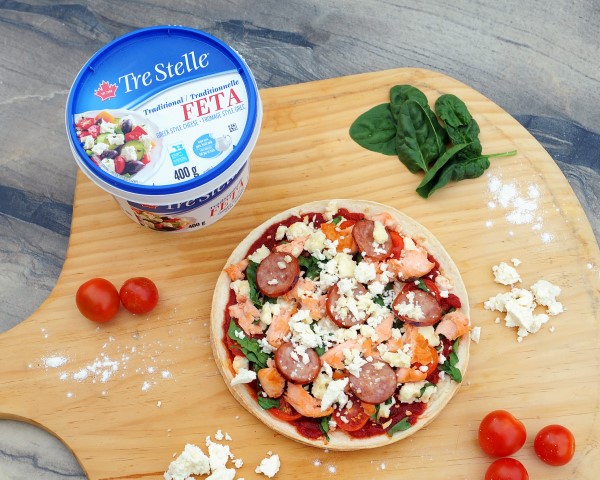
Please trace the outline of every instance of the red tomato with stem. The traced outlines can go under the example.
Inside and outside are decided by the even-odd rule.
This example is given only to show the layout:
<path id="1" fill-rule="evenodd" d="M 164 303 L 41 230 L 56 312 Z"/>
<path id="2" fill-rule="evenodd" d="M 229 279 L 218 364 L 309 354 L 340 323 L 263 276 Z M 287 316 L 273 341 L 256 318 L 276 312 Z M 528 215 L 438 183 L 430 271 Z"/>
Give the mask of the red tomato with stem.
<path id="1" fill-rule="evenodd" d="M 489 455 L 497 457 L 503 457 L 511 455 L 518 451 L 524 445 L 526 438 L 526 430 L 524 424 L 510 413 L 504 410 L 496 410 L 487 414 L 483 419 L 480 424 L 478 435 L 479 444 L 483 451 Z"/>
<path id="2" fill-rule="evenodd" d="M 572 458 L 575 452 L 575 440 L 573 435 L 570 430 L 560 425 L 548 425 L 540 430 L 536 436 L 534 442 L 534 450 L 538 457 L 544 462 L 553 466 L 562 466 L 569 462 Z"/>
<path id="3" fill-rule="evenodd" d="M 134 277 L 125 281 L 119 292 L 120 299 L 124 307 L 130 312 L 134 314 L 145 314 L 153 310 L 158 302 L 159 297 L 158 290 L 153 281 L 145 277 Z"/>
<path id="4" fill-rule="evenodd" d="M 528 480 L 529 476 L 527 471 L 523 464 L 517 460 L 509 457 L 505 457 L 494 461 L 488 468 L 485 475 L 485 480 Z"/>
<path id="5" fill-rule="evenodd" d="M 120 306 L 120 301 L 119 294 L 115 286 L 110 282 L 103 278 L 94 278 L 82 284 L 78 289 L 76 295 L 76 304 L 80 312 L 88 319 L 98 323 L 102 323 L 107 322 L 116 316 Z"/>

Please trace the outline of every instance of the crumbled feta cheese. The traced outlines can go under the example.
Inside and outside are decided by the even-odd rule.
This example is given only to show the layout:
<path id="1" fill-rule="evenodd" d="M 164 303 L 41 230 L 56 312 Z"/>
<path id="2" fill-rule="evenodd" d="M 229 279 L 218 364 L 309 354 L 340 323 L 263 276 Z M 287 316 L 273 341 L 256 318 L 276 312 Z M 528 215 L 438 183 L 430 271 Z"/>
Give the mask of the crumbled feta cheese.
<path id="1" fill-rule="evenodd" d="M 341 408 L 345 406 L 348 401 L 348 397 L 344 391 L 344 390 L 350 380 L 347 377 L 339 380 L 333 380 L 329 382 L 322 398 L 321 406 L 321 410 L 324 411 L 328 408 L 336 402 Z"/>
<path id="2" fill-rule="evenodd" d="M 108 146 L 106 143 L 100 142 L 94 145 L 91 149 L 92 152 L 97 155 L 103 155 L 101 154 L 107 150 L 108 150 Z M 124 147 L 127 148 L 133 148 L 133 149 L 135 153 L 135 149 L 132 147 Z"/>
<path id="3" fill-rule="evenodd" d="M 561 288 L 545 280 L 541 279 L 534 283 L 530 288 L 538 304 L 542 305 L 547 307 L 547 313 L 550 315 L 556 315 L 563 312 L 564 310 L 562 303 L 558 302 L 556 298 L 561 292 Z"/>
<path id="4" fill-rule="evenodd" d="M 425 381 L 421 381 L 419 382 L 409 382 L 405 383 L 400 387 L 399 392 L 399 398 L 400 402 L 405 403 L 411 404 L 419 401 L 419 397 L 421 396 L 421 390 L 425 385 Z"/>
<path id="5" fill-rule="evenodd" d="M 356 265 L 351 255 L 344 253 L 340 252 L 334 258 L 337 263 L 337 268 L 338 274 L 340 278 L 353 278 L 355 273 Z"/>
<path id="6" fill-rule="evenodd" d="M 355 268 L 354 273 L 354 277 L 356 281 L 363 284 L 367 284 L 375 280 L 377 276 L 376 268 L 374 262 L 361 261 Z"/>
<path id="7" fill-rule="evenodd" d="M 83 143 L 83 148 L 86 150 L 90 150 L 94 147 L 95 141 L 94 137 L 90 135 L 86 135 L 88 136 L 81 137 L 81 139 L 80 139 Z"/>
<path id="8" fill-rule="evenodd" d="M 398 315 L 406 317 L 411 318 L 417 321 L 423 320 L 425 317 L 420 305 L 415 302 L 415 296 L 414 291 L 409 291 L 406 295 L 407 302 L 401 302 L 395 305 L 394 308 L 398 314 Z"/>
<path id="9" fill-rule="evenodd" d="M 364 365 L 368 362 L 365 359 L 361 357 L 361 351 L 358 349 L 347 349 L 343 351 L 344 357 L 343 363 L 344 363 L 348 372 L 356 377 L 360 377 L 360 371 L 363 365 Z"/>
<path id="10" fill-rule="evenodd" d="M 263 458 L 260 463 L 255 470 L 256 473 L 263 474 L 269 478 L 274 477 L 278 472 L 280 468 L 280 461 L 279 456 L 277 454 L 267 457 Z"/>
<path id="11" fill-rule="evenodd" d="M 286 238 L 290 241 L 300 238 L 306 237 L 311 235 L 315 231 L 312 227 L 302 222 L 296 222 L 288 227 L 286 233 Z"/>
<path id="12" fill-rule="evenodd" d="M 511 261 L 513 263 L 514 267 L 517 267 L 522 263 L 520 259 L 516 258 L 512 258 Z"/>
<path id="13" fill-rule="evenodd" d="M 137 154 L 136 150 L 134 146 L 128 145 L 130 146 L 124 146 L 121 150 L 121 156 L 127 161 L 133 161 L 137 160 Z"/>
<path id="14" fill-rule="evenodd" d="M 114 131 L 117 126 L 117 124 L 109 122 L 104 121 L 99 124 L 101 133 L 114 133 Z"/>
<path id="15" fill-rule="evenodd" d="M 434 326 L 426 326 L 424 327 L 417 327 L 417 331 L 424 337 L 426 338 L 430 346 L 437 347 L 440 343 L 440 339 L 439 335 L 435 333 L 435 329 Z"/>
<path id="16" fill-rule="evenodd" d="M 269 256 L 271 252 L 267 246 L 263 244 L 260 248 L 259 248 L 252 254 L 248 256 L 248 259 L 253 262 L 259 264 L 268 256 Z"/>
<path id="17" fill-rule="evenodd" d="M 250 383 L 257 378 L 257 374 L 253 371 L 245 368 L 240 368 L 235 377 L 231 381 L 232 386 L 240 384 Z"/>
<path id="18" fill-rule="evenodd" d="M 404 367 L 408 368 L 411 364 L 411 356 L 403 351 L 392 352 L 387 351 L 381 355 L 381 359 L 388 364 L 393 367 L 397 368 Z"/>
<path id="19" fill-rule="evenodd" d="M 275 236 L 275 240 L 277 241 L 281 241 L 286 235 L 287 230 L 287 226 L 283 225 L 279 225 L 276 232 Z"/>
<path id="20" fill-rule="evenodd" d="M 124 144 L 125 143 L 124 136 L 123 134 L 119 134 L 111 133 L 106 136 L 106 139 L 109 145 L 120 146 Z"/>
<path id="21" fill-rule="evenodd" d="M 381 418 L 389 418 L 391 414 L 391 409 L 396 402 L 395 396 L 391 396 L 389 400 L 384 403 L 379 404 L 379 408 L 377 412 L 377 418 L 378 422 Z"/>
<path id="22" fill-rule="evenodd" d="M 404 245 L 403 249 L 408 251 L 409 250 L 418 250 L 418 248 L 412 238 L 408 237 L 403 237 L 403 241 Z"/>
<path id="23" fill-rule="evenodd" d="M 237 373 L 239 373 L 239 371 L 243 369 L 245 370 L 249 370 L 249 361 L 245 356 L 237 355 L 233 358 L 232 365 L 233 370 Z"/>
<path id="24" fill-rule="evenodd" d="M 168 469 L 164 474 L 164 480 L 186 480 L 192 475 L 204 475 L 210 473 L 210 460 L 197 445 L 187 444 L 181 454 L 169 465 Z"/>
<path id="25" fill-rule="evenodd" d="M 383 244 L 388 241 L 389 235 L 386 230 L 384 224 L 378 221 L 374 221 L 373 237 L 374 241 L 379 244 Z"/>
<path id="26" fill-rule="evenodd" d="M 234 292 L 236 297 L 242 297 L 249 298 L 250 294 L 250 286 L 248 280 L 236 280 L 230 283 L 230 287 Z"/>
<path id="27" fill-rule="evenodd" d="M 495 282 L 505 285 L 512 285 L 522 281 L 518 273 L 515 268 L 511 266 L 504 262 L 502 262 L 498 265 L 494 265 L 492 268 L 494 275 Z"/>
<path id="28" fill-rule="evenodd" d="M 480 326 L 476 326 L 472 328 L 470 332 L 470 337 L 472 341 L 478 344 L 480 341 L 481 328 Z"/>

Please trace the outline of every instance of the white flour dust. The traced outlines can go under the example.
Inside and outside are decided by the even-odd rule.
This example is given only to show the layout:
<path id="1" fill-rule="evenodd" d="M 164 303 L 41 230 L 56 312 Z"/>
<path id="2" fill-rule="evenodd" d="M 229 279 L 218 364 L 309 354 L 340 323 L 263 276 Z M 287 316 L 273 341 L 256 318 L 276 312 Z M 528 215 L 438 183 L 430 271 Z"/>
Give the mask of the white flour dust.
<path id="1" fill-rule="evenodd" d="M 96 330 L 98 348 L 87 348 L 76 355 L 52 351 L 28 365 L 29 368 L 41 368 L 51 374 L 55 374 L 58 380 L 66 384 L 70 382 L 103 385 L 101 394 L 104 398 L 109 395 L 109 384 L 112 379 L 132 378 L 139 383 L 139 391 L 143 393 L 147 392 L 160 382 L 176 381 L 171 369 L 173 362 L 169 352 L 177 351 L 184 347 L 184 339 L 190 338 L 190 332 L 177 332 L 170 330 L 166 340 L 148 340 L 143 332 L 135 331 L 118 338 L 106 332 L 99 326 Z M 50 333 L 48 327 L 40 329 L 41 337 L 50 344 Z M 194 322 L 190 321 L 182 328 L 196 329 Z M 73 390 L 65 390 L 66 398 L 74 398 Z M 191 336 L 195 342 L 200 342 L 200 337 L 193 333 Z"/>
<path id="2" fill-rule="evenodd" d="M 507 182 L 503 181 L 502 177 L 497 175 L 487 174 L 488 180 L 488 188 L 491 198 L 487 203 L 488 209 L 493 210 L 502 209 L 503 211 L 505 220 L 512 225 L 529 225 L 532 231 L 538 233 L 542 242 L 546 244 L 550 243 L 554 240 L 554 236 L 551 232 L 544 231 L 544 219 L 543 212 L 540 205 L 541 199 L 541 194 L 539 186 L 537 184 L 530 182 L 522 184 L 516 180 L 512 180 Z M 486 220 L 485 225 L 488 228 L 492 228 L 495 222 L 492 220 Z M 508 235 L 514 237 L 514 231 L 509 230 Z"/>

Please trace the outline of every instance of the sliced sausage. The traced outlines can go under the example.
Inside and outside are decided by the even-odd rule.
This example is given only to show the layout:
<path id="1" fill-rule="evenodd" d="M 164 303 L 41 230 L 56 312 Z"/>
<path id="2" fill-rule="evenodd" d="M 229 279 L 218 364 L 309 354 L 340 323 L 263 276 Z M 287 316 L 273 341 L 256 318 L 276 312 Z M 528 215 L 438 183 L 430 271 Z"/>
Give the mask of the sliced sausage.
<path id="1" fill-rule="evenodd" d="M 435 296 L 420 289 L 415 289 L 408 291 L 403 291 L 398 294 L 393 303 L 392 309 L 397 318 L 405 322 L 417 326 L 429 326 L 435 324 L 441 319 L 442 313 L 442 308 Z M 417 316 L 415 309 L 418 313 L 419 306 L 421 314 Z"/>
<path id="2" fill-rule="evenodd" d="M 359 376 L 349 374 L 349 383 L 351 391 L 362 401 L 373 404 L 379 404 L 384 402 L 390 398 L 395 392 L 397 387 L 396 373 L 392 367 L 386 363 L 382 362 L 370 362 L 361 367 Z"/>
<path id="3" fill-rule="evenodd" d="M 382 245 L 376 242 L 373 236 L 375 226 L 375 222 L 371 220 L 363 219 L 355 223 L 352 231 L 353 237 L 359 249 L 359 252 L 374 260 L 382 260 L 388 257 L 392 251 L 393 243 L 389 233 L 387 239 Z"/>
<path id="4" fill-rule="evenodd" d="M 268 297 L 277 297 L 283 295 L 292 289 L 299 277 L 300 271 L 300 267 L 297 259 L 291 255 L 281 252 L 273 252 L 263 259 L 259 265 L 256 272 L 256 280 L 258 288 L 262 294 Z"/>
<path id="5" fill-rule="evenodd" d="M 321 361 L 319 356 L 315 350 L 311 348 L 306 349 L 306 355 L 299 354 L 292 343 L 288 342 L 283 344 L 276 350 L 274 358 L 276 367 L 284 378 L 292 382 L 300 384 L 306 384 L 315 380 L 319 373 L 321 368 Z"/>
<path id="6" fill-rule="evenodd" d="M 329 316 L 334 323 L 341 327 L 346 328 L 365 323 L 369 316 L 365 311 L 363 316 L 356 317 L 351 311 L 346 308 L 338 308 L 338 302 L 341 297 L 337 284 L 329 291 L 326 303 L 326 309 Z M 352 295 L 354 299 L 361 295 L 368 293 L 368 291 L 362 284 L 357 283 L 352 292 Z"/>

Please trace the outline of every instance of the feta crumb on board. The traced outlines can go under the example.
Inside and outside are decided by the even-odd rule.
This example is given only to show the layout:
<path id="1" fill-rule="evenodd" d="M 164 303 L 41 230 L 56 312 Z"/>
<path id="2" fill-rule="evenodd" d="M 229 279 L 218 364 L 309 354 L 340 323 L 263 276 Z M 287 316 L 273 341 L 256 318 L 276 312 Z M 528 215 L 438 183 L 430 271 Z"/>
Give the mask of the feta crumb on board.
<path id="1" fill-rule="evenodd" d="M 492 267 L 496 283 L 513 287 L 510 291 L 497 294 L 483 303 L 486 310 L 497 311 L 505 313 L 504 321 L 506 326 L 510 328 L 517 327 L 517 339 L 520 343 L 527 335 L 538 332 L 551 316 L 564 312 L 563 304 L 557 301 L 557 297 L 561 292 L 561 288 L 543 279 L 538 280 L 528 289 L 515 287 L 514 284 L 522 281 L 516 269 L 504 262 Z M 539 304 L 547 308 L 545 313 L 534 313 Z M 511 261 L 515 267 L 522 263 L 519 259 L 513 258 Z M 497 318 L 496 323 L 501 319 Z M 472 334 L 472 339 L 476 341 Z"/>
<path id="2" fill-rule="evenodd" d="M 270 478 L 274 477 L 278 472 L 280 468 L 280 460 L 278 454 L 270 454 L 270 455 L 262 459 L 259 466 L 256 467 L 255 472 L 257 473 L 261 473 Z"/>
<path id="3" fill-rule="evenodd" d="M 236 458 L 231 451 L 229 446 L 212 441 L 208 435 L 205 442 L 208 452 L 208 456 L 196 445 L 188 443 L 181 454 L 174 460 L 170 464 L 164 475 L 164 480 L 194 480 L 193 475 L 207 475 L 204 480 L 234 480 L 238 469 L 244 465 L 244 461 L 240 458 Z M 279 456 L 269 451 L 267 457 L 263 458 L 254 471 L 260 473 L 272 479 L 279 471 L 281 464 Z M 215 440 L 233 440 L 228 433 L 223 434 L 222 430 L 218 430 L 215 435 Z M 230 459 L 235 468 L 226 467 Z M 239 480 L 244 480 L 240 476 Z"/>

